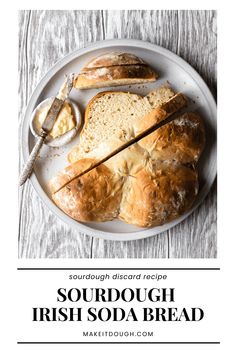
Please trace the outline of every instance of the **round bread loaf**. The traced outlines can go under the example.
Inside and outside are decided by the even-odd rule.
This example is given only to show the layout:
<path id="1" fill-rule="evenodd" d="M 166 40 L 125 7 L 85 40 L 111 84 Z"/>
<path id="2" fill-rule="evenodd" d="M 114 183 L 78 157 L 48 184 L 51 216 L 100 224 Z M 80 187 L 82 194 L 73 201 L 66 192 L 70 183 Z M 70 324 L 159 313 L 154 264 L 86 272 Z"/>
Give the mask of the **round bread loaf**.
<path id="1" fill-rule="evenodd" d="M 101 161 L 104 155 L 114 150 L 124 141 L 125 137 L 113 134 L 102 141 L 100 145 L 91 143 L 92 148 L 89 153 L 86 153 L 88 158 L 83 158 L 73 155 L 75 161 L 51 181 L 51 189 L 55 203 L 67 214 L 78 221 L 107 221 L 117 217 L 128 223 L 134 224 L 140 227 L 149 227 L 163 224 L 177 218 L 188 210 L 192 205 L 198 192 L 198 177 L 195 165 L 203 150 L 205 142 L 205 131 L 201 117 L 196 113 L 190 113 L 183 114 L 124 150 L 116 154 L 104 163 L 72 181 L 67 186 L 56 192 L 67 181 L 94 164 L 94 160 Z M 159 108 L 155 108 L 141 119 L 133 121 L 133 133 L 142 131 L 169 112 L 174 112 L 184 105 L 184 97 L 175 95 Z M 93 100 L 94 106 L 90 104 L 90 111 L 96 110 L 97 101 Z M 99 110 L 100 120 L 103 121 L 102 110 Z"/>

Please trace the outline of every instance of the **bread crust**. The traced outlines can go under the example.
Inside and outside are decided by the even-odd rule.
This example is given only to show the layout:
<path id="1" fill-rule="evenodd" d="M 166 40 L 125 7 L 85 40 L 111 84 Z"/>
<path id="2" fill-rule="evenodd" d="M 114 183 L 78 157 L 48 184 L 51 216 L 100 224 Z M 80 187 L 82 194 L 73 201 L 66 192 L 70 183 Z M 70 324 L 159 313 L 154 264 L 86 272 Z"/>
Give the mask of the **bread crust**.
<path id="1" fill-rule="evenodd" d="M 109 53 L 104 53 L 96 57 L 89 61 L 81 71 L 81 73 L 85 72 L 91 69 L 97 68 L 114 66 L 121 65 L 128 65 L 145 64 L 145 62 L 140 58 L 134 55 L 129 53 L 117 52 L 107 52 Z"/>
<path id="2" fill-rule="evenodd" d="M 183 164 L 192 163 L 196 163 L 200 157 L 205 145 L 205 129 L 201 118 L 197 113 L 191 112 L 183 114 L 146 137 L 139 142 L 140 146 L 147 150 L 152 156 L 153 160 L 164 161 L 168 160 L 171 161 L 177 161 Z"/>
<path id="3" fill-rule="evenodd" d="M 120 205 L 120 209 L 119 218 L 124 221 L 141 227 L 149 227 L 163 224 L 177 218 L 185 212 L 192 206 L 198 191 L 198 180 L 196 171 L 182 165 L 166 164 L 163 163 L 157 166 L 151 175 L 147 170 L 143 169 L 131 176 L 127 182 L 126 189 Z"/>
<path id="4" fill-rule="evenodd" d="M 187 211 L 192 205 L 198 192 L 198 176 L 195 166 L 203 150 L 205 143 L 205 131 L 203 122 L 200 116 L 196 113 L 189 112 L 182 115 L 147 136 L 94 169 L 82 176 L 77 178 L 58 192 L 54 192 L 67 181 L 94 164 L 95 158 L 101 158 L 95 153 L 92 159 L 81 159 L 68 167 L 52 180 L 51 187 L 54 202 L 67 214 L 78 221 L 106 221 L 118 218 L 128 223 L 134 224 L 140 227 L 149 227 L 163 224 L 177 218 Z M 175 112 L 186 104 L 185 96 L 178 94 L 160 108 L 154 109 L 146 116 L 135 124 L 134 129 L 136 134 L 159 122 L 169 114 Z M 85 125 L 88 120 L 88 113 L 96 100 L 103 95 L 116 93 L 109 91 L 98 94 L 89 102 L 85 116 Z M 108 150 L 114 150 L 122 141 L 114 140 L 111 136 L 111 141 L 106 142 Z"/>
<path id="5" fill-rule="evenodd" d="M 74 82 L 73 86 L 76 88 L 81 89 L 95 88 L 111 86 L 117 86 L 121 85 L 145 82 L 151 82 L 156 80 L 157 74 L 148 66 L 144 64 L 137 64 L 135 65 L 117 65 L 87 69 L 80 73 L 74 78 Z M 122 82 L 126 79 L 126 83 Z"/>
<path id="6" fill-rule="evenodd" d="M 75 220 L 79 220 L 84 222 L 89 221 L 106 221 L 114 219 L 118 216 L 119 207 L 122 193 L 123 178 L 116 179 L 113 173 L 105 165 L 101 165 L 84 175 L 72 181 L 57 193 L 51 194 L 54 201 L 64 212 Z M 51 185 L 51 189 L 52 191 L 59 186 L 63 185 L 64 181 L 77 174 L 94 162 L 94 160 L 84 159 L 69 166 L 52 180 Z"/>

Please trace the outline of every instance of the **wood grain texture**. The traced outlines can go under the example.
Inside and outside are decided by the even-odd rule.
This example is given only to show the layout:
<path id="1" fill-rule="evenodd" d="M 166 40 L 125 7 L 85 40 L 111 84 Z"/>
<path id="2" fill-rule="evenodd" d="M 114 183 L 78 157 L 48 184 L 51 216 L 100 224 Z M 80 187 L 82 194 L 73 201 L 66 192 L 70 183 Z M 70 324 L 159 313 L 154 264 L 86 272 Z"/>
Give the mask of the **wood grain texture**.
<path id="1" fill-rule="evenodd" d="M 105 11 L 19 11 L 19 130 L 21 125 L 28 100 L 36 85 L 52 65 L 68 53 L 98 40 L 117 38 L 129 38 L 145 40 L 162 46 L 176 53 L 189 62 L 202 76 L 216 96 L 216 11 L 147 11 L 143 10 L 115 11 Z M 19 258 L 26 258 L 173 258 L 215 258 L 217 254 L 216 233 L 216 183 L 203 203 L 192 215 L 179 225 L 160 235 L 139 241 L 121 242 L 115 242 L 92 238 L 84 234 L 77 232 L 62 222 L 47 209 L 38 197 L 31 184 L 27 182 L 19 192 Z M 21 154 L 19 168 L 23 167 Z"/>

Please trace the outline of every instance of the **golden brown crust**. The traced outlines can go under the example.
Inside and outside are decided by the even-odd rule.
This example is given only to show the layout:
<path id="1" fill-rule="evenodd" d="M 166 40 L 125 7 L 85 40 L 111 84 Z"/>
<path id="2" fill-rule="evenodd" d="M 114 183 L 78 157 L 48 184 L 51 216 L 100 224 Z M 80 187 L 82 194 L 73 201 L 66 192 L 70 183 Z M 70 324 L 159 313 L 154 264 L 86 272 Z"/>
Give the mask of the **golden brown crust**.
<path id="1" fill-rule="evenodd" d="M 145 64 L 145 62 L 140 58 L 134 55 L 129 53 L 113 52 L 107 52 L 109 53 L 104 53 L 96 57 L 89 61 L 81 71 L 81 72 L 85 72 L 88 70 L 95 68 L 107 67 L 121 65 L 128 65 Z"/>
<path id="2" fill-rule="evenodd" d="M 83 159 L 69 166 L 52 180 L 51 185 L 52 197 L 54 201 L 59 207 L 62 210 L 73 219 L 86 222 L 87 221 L 106 221 L 111 220 L 117 217 L 121 198 L 121 189 L 123 181 L 122 179 L 117 180 L 112 172 L 105 165 L 101 165 L 82 176 L 72 181 L 62 189 L 56 193 L 53 193 L 57 187 L 61 185 L 71 176 L 73 176 L 95 162 L 92 160 Z"/>
<path id="3" fill-rule="evenodd" d="M 49 187 L 52 194 L 53 194 L 59 189 L 68 181 L 69 181 L 82 172 L 93 165 L 96 161 L 97 160 L 91 159 L 81 159 L 79 163 L 77 164 L 70 165 L 68 166 L 51 179 L 49 183 Z"/>
<path id="4" fill-rule="evenodd" d="M 160 161 L 169 160 L 177 161 L 184 164 L 197 162 L 205 146 L 205 129 L 201 117 L 196 113 L 188 112 L 170 122 L 146 137 L 139 142 L 140 146 L 147 150 L 152 156 L 152 158 Z"/>
<path id="5" fill-rule="evenodd" d="M 79 221 L 106 221 L 111 220 L 117 217 L 128 223 L 134 224 L 140 227 L 148 227 L 157 225 L 161 225 L 178 217 L 188 210 L 192 205 L 198 190 L 198 181 L 196 171 L 183 165 L 169 163 L 159 163 L 153 164 L 151 170 L 141 166 L 135 166 L 129 161 L 130 169 L 130 173 L 127 169 L 126 175 L 118 175 L 103 164 L 71 182 L 64 188 L 53 195 L 54 202 L 69 216 Z M 63 173 L 58 176 L 59 181 L 57 185 L 63 184 L 66 178 L 80 172 L 82 168 L 86 168 L 92 161 L 81 160 L 69 166 Z M 122 154 L 117 162 L 122 163 Z"/>
<path id="6" fill-rule="evenodd" d="M 126 187 L 126 193 L 123 193 L 123 197 L 121 202 L 119 218 L 128 223 L 131 223 L 141 227 L 147 227 L 164 224 L 178 217 L 188 210 L 192 205 L 197 194 L 198 188 L 197 173 L 193 170 L 187 167 L 180 165 L 170 165 L 160 164 L 152 175 L 143 169 L 129 178 Z"/>
<path id="7" fill-rule="evenodd" d="M 110 86 L 117 86 L 126 84 L 126 82 L 122 82 L 126 79 L 128 84 L 143 82 L 148 82 L 155 81 L 157 77 L 156 73 L 147 65 L 116 65 L 114 66 L 105 67 L 90 69 L 78 74 L 75 78 L 73 84 L 75 88 L 83 89 L 92 88 L 90 87 L 96 88 Z"/>
<path id="8" fill-rule="evenodd" d="M 142 119 L 137 122 L 134 126 L 134 130 L 136 136 L 137 135 L 146 130 L 152 126 L 161 122 L 167 118 L 174 113 L 175 113 L 187 105 L 187 100 L 186 96 L 181 93 L 178 93 L 172 97 L 165 103 L 164 103 L 159 107 L 155 108 Z"/>

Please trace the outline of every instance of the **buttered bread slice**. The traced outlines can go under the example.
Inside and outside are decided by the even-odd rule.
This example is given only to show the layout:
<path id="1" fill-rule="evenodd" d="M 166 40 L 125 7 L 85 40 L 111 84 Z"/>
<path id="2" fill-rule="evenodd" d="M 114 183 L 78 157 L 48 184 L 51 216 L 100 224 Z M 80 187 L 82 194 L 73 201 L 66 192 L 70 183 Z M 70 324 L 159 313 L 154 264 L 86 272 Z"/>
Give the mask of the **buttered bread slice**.
<path id="1" fill-rule="evenodd" d="M 169 87 L 161 87 L 158 89 L 151 92 L 145 97 L 136 94 L 124 92 L 103 92 L 96 95 L 89 103 L 85 111 L 84 126 L 80 136 L 80 142 L 71 151 L 68 156 L 68 160 L 72 163 L 82 158 L 86 158 L 92 156 L 94 157 L 94 152 L 102 147 L 104 143 L 113 138 L 122 140 L 123 142 L 128 141 L 135 136 L 134 127 L 140 120 L 154 109 L 159 107 L 164 103 L 168 102 L 175 94 L 173 90 Z"/>

